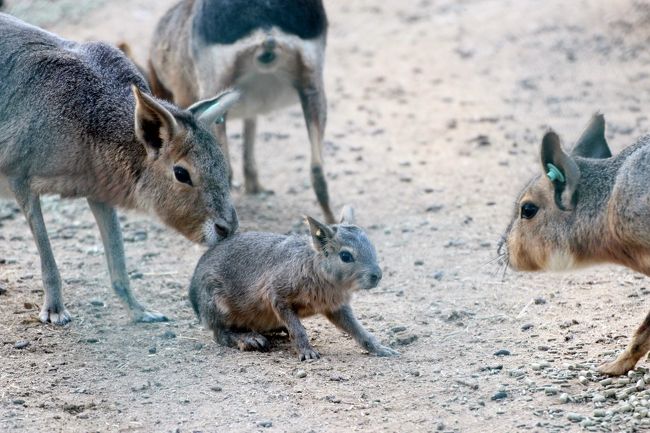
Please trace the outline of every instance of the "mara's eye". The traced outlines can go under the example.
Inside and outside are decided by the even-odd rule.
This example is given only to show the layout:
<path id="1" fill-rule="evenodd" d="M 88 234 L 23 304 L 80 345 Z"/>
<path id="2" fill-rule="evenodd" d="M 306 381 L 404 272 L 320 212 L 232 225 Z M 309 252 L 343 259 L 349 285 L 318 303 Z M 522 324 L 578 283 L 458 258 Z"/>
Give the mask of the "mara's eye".
<path id="1" fill-rule="evenodd" d="M 180 166 L 174 166 L 173 170 L 176 180 L 182 183 L 184 183 L 191 186 L 193 185 L 189 172 L 184 168 Z"/>
<path id="2" fill-rule="evenodd" d="M 346 263 L 349 263 L 354 261 L 354 257 L 353 256 L 350 252 L 346 251 L 341 251 L 339 254 L 340 260 Z"/>
<path id="3" fill-rule="evenodd" d="M 521 207 L 521 210 L 520 214 L 521 218 L 526 219 L 532 219 L 537 213 L 539 209 L 535 204 L 529 202 L 525 202 Z"/>
<path id="4" fill-rule="evenodd" d="M 216 125 L 217 124 L 221 124 L 225 122 L 225 115 L 223 115 L 221 116 L 215 120 Z"/>

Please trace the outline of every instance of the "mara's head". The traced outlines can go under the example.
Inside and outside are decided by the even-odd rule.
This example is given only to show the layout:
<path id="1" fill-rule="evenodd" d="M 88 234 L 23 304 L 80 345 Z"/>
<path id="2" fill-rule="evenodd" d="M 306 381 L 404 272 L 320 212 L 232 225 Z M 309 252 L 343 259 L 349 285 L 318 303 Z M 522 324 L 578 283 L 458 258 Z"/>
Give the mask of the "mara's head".
<path id="1" fill-rule="evenodd" d="M 498 253 L 512 268 L 523 271 L 564 270 L 578 266 L 588 259 L 580 253 L 580 247 L 575 241 L 580 231 L 588 230 L 578 214 L 579 210 L 587 205 L 587 194 L 580 194 L 586 187 L 582 181 L 580 165 L 585 158 L 600 159 L 612 157 L 604 135 L 605 130 L 604 117 L 598 114 L 593 117 L 586 130 L 580 137 L 570 153 L 564 152 L 557 134 L 551 131 L 547 132 L 543 138 L 541 148 L 541 168 L 539 173 L 530 180 L 517 199 L 512 219 L 498 246 Z"/>
<path id="2" fill-rule="evenodd" d="M 324 224 L 310 217 L 306 217 L 312 239 L 312 246 L 321 261 L 323 271 L 328 281 L 337 286 L 347 287 L 352 290 L 365 289 L 372 289 L 378 285 L 382 277 L 382 272 L 377 262 L 377 256 L 374 246 L 363 230 L 355 224 L 354 212 L 352 208 L 346 206 L 342 212 L 339 224 L 331 225 Z"/>
<path id="3" fill-rule="evenodd" d="M 230 196 L 228 164 L 215 138 L 208 128 L 223 119 L 228 109 L 238 98 L 237 92 L 225 92 L 212 99 L 196 103 L 187 110 L 182 110 L 154 98 L 133 86 L 135 98 L 135 134 L 146 150 L 146 158 L 139 179 L 137 189 L 138 205 L 155 212 L 164 222 L 195 242 L 212 244 L 234 233 L 238 227 L 238 218 Z"/>

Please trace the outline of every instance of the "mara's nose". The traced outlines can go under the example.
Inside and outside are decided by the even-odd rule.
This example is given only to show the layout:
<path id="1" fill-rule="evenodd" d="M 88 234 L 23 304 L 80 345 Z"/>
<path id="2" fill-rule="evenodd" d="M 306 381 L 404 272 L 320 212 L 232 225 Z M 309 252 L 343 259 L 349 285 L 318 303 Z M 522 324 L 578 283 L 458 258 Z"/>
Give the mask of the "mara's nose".
<path id="1" fill-rule="evenodd" d="M 380 281 L 382 277 L 382 272 L 380 268 L 376 268 L 369 276 L 370 282 L 373 287 L 375 287 Z"/>
<path id="2" fill-rule="evenodd" d="M 215 230 L 218 236 L 223 239 L 228 237 L 236 232 L 238 228 L 238 219 L 237 214 L 234 208 L 232 208 L 231 213 L 228 219 L 223 218 L 219 218 L 215 223 Z"/>

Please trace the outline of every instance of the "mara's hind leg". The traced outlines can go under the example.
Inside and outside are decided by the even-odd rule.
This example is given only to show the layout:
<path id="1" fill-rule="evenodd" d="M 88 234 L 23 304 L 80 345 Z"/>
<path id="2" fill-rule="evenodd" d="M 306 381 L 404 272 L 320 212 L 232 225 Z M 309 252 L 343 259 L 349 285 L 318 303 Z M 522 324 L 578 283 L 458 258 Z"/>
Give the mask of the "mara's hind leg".
<path id="1" fill-rule="evenodd" d="M 150 59 L 148 62 L 148 81 L 151 88 L 152 94 L 157 97 L 174 103 L 174 95 L 162 84 L 157 75 L 153 66 L 153 65 Z"/>
<path id="2" fill-rule="evenodd" d="M 71 315 L 64 306 L 61 289 L 61 279 L 51 247 L 42 214 L 40 201 L 40 197 L 30 189 L 28 180 L 20 180 L 10 179 L 10 188 L 14 194 L 18 203 L 26 218 L 36 243 L 40 256 L 42 277 L 45 293 L 44 302 L 39 315 L 41 322 L 45 323 L 50 322 L 56 325 L 64 325 L 71 321 Z"/>
<path id="3" fill-rule="evenodd" d="M 243 169 L 245 181 L 245 190 L 247 194 L 257 194 L 265 191 L 259 181 L 257 167 L 254 154 L 254 150 L 256 134 L 256 118 L 243 119 Z"/>
<path id="4" fill-rule="evenodd" d="M 230 347 L 237 348 L 242 351 L 260 351 L 265 352 L 270 349 L 270 344 L 267 338 L 257 332 L 249 331 L 240 331 L 227 328 L 218 328 L 214 330 L 214 335 L 217 342 L 222 345 Z"/>
<path id="5" fill-rule="evenodd" d="M 323 87 L 323 82 L 321 74 L 310 70 L 306 70 L 301 84 L 297 88 L 300 99 L 310 141 L 311 149 L 311 179 L 314 190 L 319 203 L 322 209 L 325 219 L 328 224 L 332 224 L 336 222 L 330 206 L 328 188 L 323 169 L 323 159 L 322 150 L 324 133 L 327 115 L 327 110 L 326 99 Z"/>
<path id="6" fill-rule="evenodd" d="M 125 264 L 124 251 L 121 229 L 117 215 L 114 209 L 105 203 L 97 202 L 87 199 L 89 205 L 98 225 L 103 243 L 112 286 L 115 292 L 120 298 L 130 309 L 136 322 L 154 322 L 167 321 L 168 319 L 160 313 L 147 309 L 136 299 L 131 290 Z"/>
<path id="7" fill-rule="evenodd" d="M 598 371 L 605 374 L 618 376 L 626 373 L 634 368 L 639 359 L 645 355 L 650 349 L 650 313 L 649 313 L 636 331 L 631 342 L 625 350 L 613 361 L 602 365 L 598 367 Z"/>

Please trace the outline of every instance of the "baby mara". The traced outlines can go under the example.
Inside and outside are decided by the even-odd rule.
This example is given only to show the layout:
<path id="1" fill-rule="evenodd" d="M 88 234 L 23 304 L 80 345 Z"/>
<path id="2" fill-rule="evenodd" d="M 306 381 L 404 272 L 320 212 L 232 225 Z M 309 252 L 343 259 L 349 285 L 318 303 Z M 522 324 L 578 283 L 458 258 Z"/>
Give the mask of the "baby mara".
<path id="1" fill-rule="evenodd" d="M 570 152 L 564 151 L 556 134 L 551 131 L 544 136 L 541 149 L 541 161 L 545 175 L 537 175 L 519 195 L 514 216 L 507 230 L 500 248 L 509 265 L 518 270 L 531 271 L 568 269 L 591 264 L 607 262 L 623 265 L 650 276 L 650 137 L 646 136 L 616 155 L 612 155 L 604 135 L 605 125 L 603 115 L 596 115 Z M 598 367 L 601 372 L 613 375 L 623 374 L 632 369 L 640 358 L 650 350 L 650 314 L 647 315 L 627 349 L 614 361 Z"/>
<path id="2" fill-rule="evenodd" d="M 382 345 L 356 319 L 350 306 L 352 293 L 361 289 L 371 289 L 377 286 L 382 276 L 373 245 L 362 229 L 354 224 L 354 215 L 351 208 L 345 208 L 339 225 L 326 225 L 306 216 L 311 236 L 249 232 L 237 234 L 213 246 L 199 261 L 190 285 L 190 299 L 193 307 L 202 322 L 212 330 L 218 343 L 243 350 L 269 351 L 270 343 L 261 333 L 283 330 L 287 331 L 300 360 L 318 359 L 320 355 L 311 345 L 300 318 L 322 313 L 338 327 L 352 336 L 358 344 L 377 357 L 399 355 L 396 351 Z"/>

